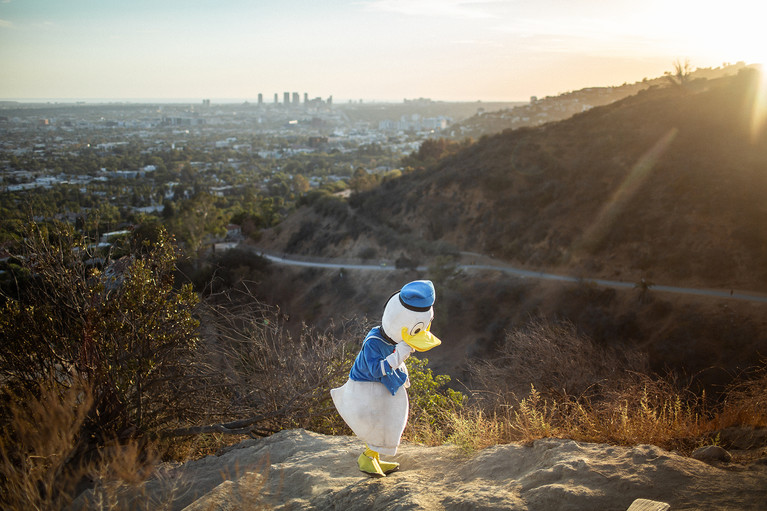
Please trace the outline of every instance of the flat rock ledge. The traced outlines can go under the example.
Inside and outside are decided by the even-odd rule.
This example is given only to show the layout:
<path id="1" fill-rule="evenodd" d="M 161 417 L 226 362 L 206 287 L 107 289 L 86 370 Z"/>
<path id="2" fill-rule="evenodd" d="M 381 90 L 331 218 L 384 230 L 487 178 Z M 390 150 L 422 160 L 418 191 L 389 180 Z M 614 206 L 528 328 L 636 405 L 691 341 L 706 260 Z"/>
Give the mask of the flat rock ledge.
<path id="1" fill-rule="evenodd" d="M 546 438 L 529 444 L 502 444 L 469 454 L 454 446 L 427 447 L 404 442 L 394 460 L 401 464 L 401 470 L 381 479 L 370 478 L 357 470 L 356 460 L 364 445 L 354 436 L 326 436 L 299 429 L 283 431 L 267 438 L 244 441 L 217 454 L 182 464 L 160 464 L 153 476 L 140 487 L 122 488 L 110 495 L 89 490 L 77 498 L 71 510 L 90 509 L 107 497 L 121 504 L 120 509 L 164 509 L 186 511 L 275 509 L 280 510 L 577 510 L 656 511 L 692 509 L 763 509 L 767 499 L 767 464 L 757 462 L 746 466 L 715 466 L 649 445 L 641 445 L 630 448 Z"/>

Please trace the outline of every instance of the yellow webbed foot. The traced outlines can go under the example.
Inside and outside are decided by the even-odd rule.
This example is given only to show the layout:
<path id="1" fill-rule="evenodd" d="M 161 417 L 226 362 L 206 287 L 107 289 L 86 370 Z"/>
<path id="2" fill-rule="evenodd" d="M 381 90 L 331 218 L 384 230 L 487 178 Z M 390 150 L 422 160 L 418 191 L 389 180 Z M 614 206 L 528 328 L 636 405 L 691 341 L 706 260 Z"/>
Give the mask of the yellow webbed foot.
<path id="1" fill-rule="evenodd" d="M 378 463 L 383 473 L 387 475 L 398 470 L 400 465 L 395 462 L 389 462 L 378 460 Z"/>
<path id="2" fill-rule="evenodd" d="M 369 457 L 364 453 L 359 456 L 358 461 L 358 466 L 361 471 L 369 475 L 376 477 L 386 477 L 384 472 L 379 464 L 378 459 L 374 457 Z"/>

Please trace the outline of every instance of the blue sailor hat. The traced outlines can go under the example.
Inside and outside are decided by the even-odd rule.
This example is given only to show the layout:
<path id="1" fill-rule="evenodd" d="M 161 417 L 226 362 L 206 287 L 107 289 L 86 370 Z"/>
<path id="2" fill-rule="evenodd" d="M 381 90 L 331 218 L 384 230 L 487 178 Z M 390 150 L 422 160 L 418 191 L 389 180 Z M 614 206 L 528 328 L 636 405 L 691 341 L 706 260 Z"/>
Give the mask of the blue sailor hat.
<path id="1" fill-rule="evenodd" d="M 401 290 L 399 294 L 399 299 L 403 306 L 412 311 L 423 312 L 427 311 L 432 307 L 435 302 L 435 289 L 433 283 L 428 280 L 418 280 L 406 284 Z"/>

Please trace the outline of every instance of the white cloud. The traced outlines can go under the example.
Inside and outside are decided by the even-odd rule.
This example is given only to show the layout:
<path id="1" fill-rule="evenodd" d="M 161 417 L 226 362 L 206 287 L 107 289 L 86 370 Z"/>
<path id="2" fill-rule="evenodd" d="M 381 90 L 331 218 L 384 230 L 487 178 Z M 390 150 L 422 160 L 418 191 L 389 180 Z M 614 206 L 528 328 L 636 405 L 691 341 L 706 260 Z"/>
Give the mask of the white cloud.
<path id="1" fill-rule="evenodd" d="M 0 28 L 9 28 L 13 26 L 12 22 L 6 20 L 0 19 Z"/>

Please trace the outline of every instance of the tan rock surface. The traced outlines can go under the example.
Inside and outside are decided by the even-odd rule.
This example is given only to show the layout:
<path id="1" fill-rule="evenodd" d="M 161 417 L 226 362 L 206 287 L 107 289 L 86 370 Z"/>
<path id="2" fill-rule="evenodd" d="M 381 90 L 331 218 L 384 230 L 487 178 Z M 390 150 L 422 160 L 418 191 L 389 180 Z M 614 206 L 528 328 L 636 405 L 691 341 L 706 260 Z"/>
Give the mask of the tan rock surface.
<path id="1" fill-rule="evenodd" d="M 405 443 L 394 460 L 401 463 L 401 469 L 385 478 L 373 479 L 357 471 L 356 460 L 364 445 L 356 438 L 345 436 L 331 437 L 301 430 L 289 430 L 258 440 L 247 440 L 220 453 L 180 465 L 159 467 L 157 475 L 131 494 L 122 496 L 124 502 L 156 508 L 166 502 L 174 510 L 312 509 L 365 510 L 370 509 L 501 510 L 627 510 L 637 498 L 669 503 L 672 511 L 684 509 L 763 509 L 767 498 L 767 464 L 763 460 L 747 465 L 728 464 L 715 466 L 647 445 L 628 448 L 558 439 L 542 439 L 528 445 L 519 444 L 499 445 L 469 455 L 454 446 L 428 447 Z"/>

